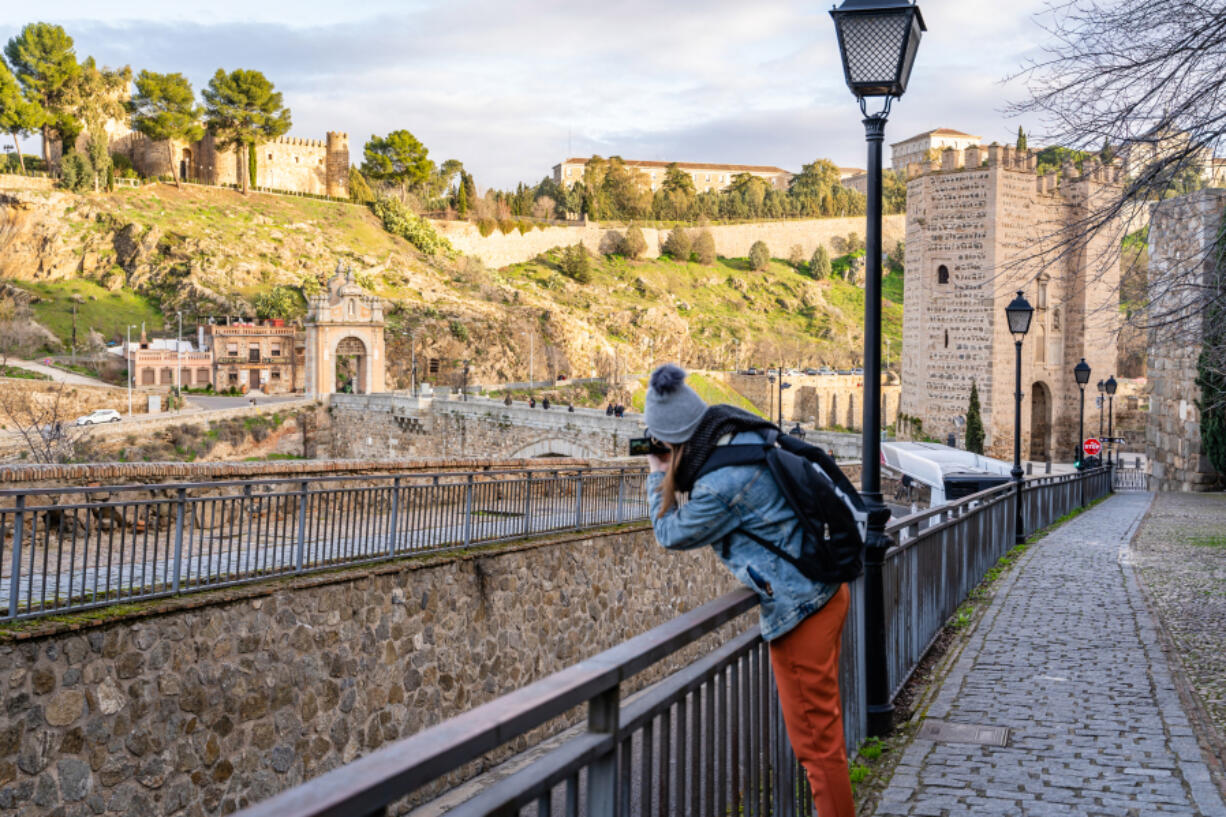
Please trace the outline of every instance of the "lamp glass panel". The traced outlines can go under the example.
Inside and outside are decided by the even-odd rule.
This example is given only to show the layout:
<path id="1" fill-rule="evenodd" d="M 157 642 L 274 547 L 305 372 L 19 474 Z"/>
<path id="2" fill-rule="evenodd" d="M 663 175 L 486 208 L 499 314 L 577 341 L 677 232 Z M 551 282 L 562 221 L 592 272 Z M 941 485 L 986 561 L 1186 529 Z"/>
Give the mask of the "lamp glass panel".
<path id="1" fill-rule="evenodd" d="M 901 68 L 901 75 L 899 79 L 899 88 L 900 92 L 905 90 L 909 80 L 920 40 L 922 36 L 922 31 L 918 15 L 912 15 L 911 20 L 911 36 L 907 39 L 906 51 Z"/>
<path id="2" fill-rule="evenodd" d="M 840 15 L 839 21 L 846 69 L 850 84 L 864 93 L 886 94 L 899 83 L 900 57 L 908 46 L 906 42 L 912 16 L 910 9 L 878 13 L 857 13 Z"/>
<path id="3" fill-rule="evenodd" d="M 1014 335 L 1024 335 L 1028 332 L 1033 312 L 1031 309 L 1015 309 L 1011 307 L 1006 310 L 1010 331 Z"/>

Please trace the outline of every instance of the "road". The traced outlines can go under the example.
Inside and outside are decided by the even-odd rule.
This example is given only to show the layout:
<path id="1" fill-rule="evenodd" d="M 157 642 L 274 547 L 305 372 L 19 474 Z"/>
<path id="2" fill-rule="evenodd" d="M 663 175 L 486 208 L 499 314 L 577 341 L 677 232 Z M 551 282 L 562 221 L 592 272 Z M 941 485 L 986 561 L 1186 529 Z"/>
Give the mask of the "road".
<path id="1" fill-rule="evenodd" d="M 101 380 L 74 373 L 33 361 L 18 361 L 14 360 L 9 362 L 9 365 L 21 368 L 48 376 L 51 380 L 68 384 L 109 388 L 120 388 Z"/>

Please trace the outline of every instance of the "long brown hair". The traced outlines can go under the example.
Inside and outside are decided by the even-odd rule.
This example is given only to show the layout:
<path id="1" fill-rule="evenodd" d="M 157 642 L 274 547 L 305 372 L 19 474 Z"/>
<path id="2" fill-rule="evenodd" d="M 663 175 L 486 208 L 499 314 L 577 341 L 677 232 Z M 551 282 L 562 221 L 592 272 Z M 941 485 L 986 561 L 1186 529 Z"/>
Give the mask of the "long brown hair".
<path id="1" fill-rule="evenodd" d="M 676 506 L 676 474 L 679 464 L 684 452 L 684 444 L 672 445 L 672 452 L 667 469 L 664 473 L 664 477 L 660 485 L 660 490 L 662 494 L 662 503 L 657 518 L 661 518 Z"/>

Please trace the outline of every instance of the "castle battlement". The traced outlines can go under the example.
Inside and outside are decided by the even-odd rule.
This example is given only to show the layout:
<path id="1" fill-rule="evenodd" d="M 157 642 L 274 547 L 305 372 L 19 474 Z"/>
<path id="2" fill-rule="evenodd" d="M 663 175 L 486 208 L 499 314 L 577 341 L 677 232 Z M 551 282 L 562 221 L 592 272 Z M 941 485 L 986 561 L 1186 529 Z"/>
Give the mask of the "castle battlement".
<path id="1" fill-rule="evenodd" d="M 904 177 L 909 181 L 931 174 L 987 169 L 1036 175 L 1039 155 L 1033 150 L 1019 150 L 1013 145 L 994 144 L 971 146 L 964 149 L 947 147 L 932 161 L 907 163 Z M 1065 162 L 1060 171 L 1036 176 L 1036 190 L 1042 194 L 1055 195 L 1061 192 L 1062 182 L 1089 182 L 1100 185 L 1117 185 L 1122 183 L 1124 174 L 1123 164 L 1117 161 L 1105 166 L 1096 155 L 1085 160 L 1081 171 L 1072 162 Z"/>

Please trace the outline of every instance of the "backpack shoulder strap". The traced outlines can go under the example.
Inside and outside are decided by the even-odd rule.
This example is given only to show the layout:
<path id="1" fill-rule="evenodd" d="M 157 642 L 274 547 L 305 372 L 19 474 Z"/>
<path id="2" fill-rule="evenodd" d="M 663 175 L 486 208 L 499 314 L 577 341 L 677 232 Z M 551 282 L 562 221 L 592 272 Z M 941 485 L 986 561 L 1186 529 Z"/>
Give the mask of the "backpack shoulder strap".
<path id="1" fill-rule="evenodd" d="M 759 464 L 766 462 L 766 448 L 761 444 L 720 445 L 713 451 L 697 474 L 696 480 L 707 474 L 719 469 L 730 466 Z"/>

